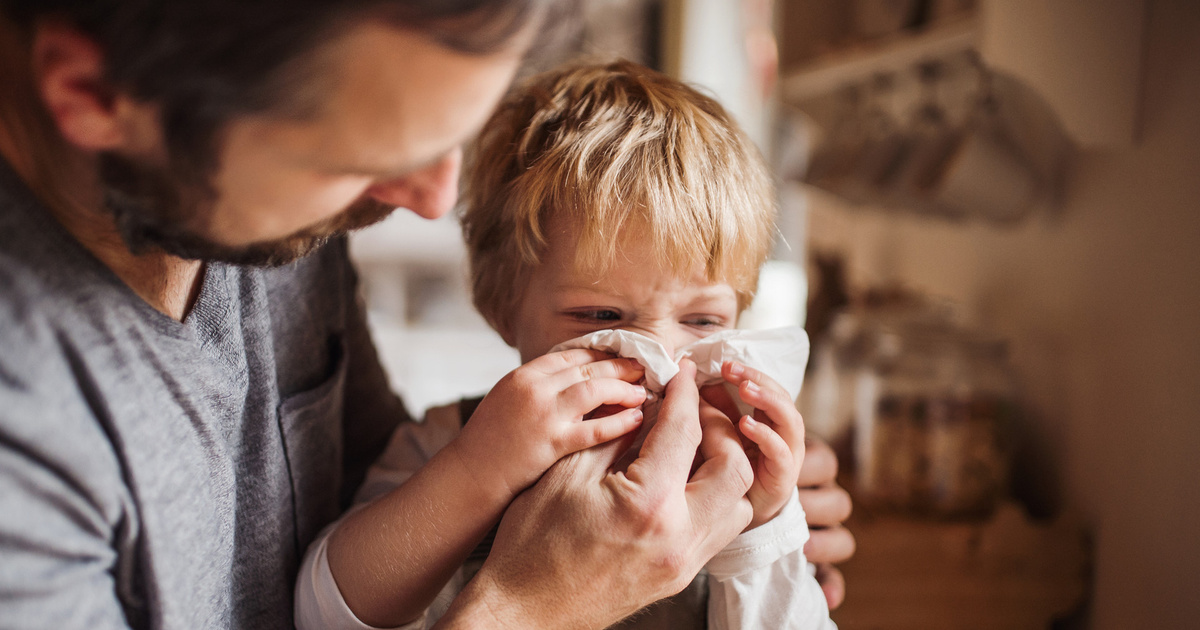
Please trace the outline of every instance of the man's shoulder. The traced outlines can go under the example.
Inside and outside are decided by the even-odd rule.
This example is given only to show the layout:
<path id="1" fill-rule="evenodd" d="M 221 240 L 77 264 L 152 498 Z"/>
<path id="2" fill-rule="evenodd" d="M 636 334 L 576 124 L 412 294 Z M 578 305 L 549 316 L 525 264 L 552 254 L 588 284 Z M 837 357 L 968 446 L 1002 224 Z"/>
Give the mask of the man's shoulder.
<path id="1" fill-rule="evenodd" d="M 0 177 L 0 313 L 0 362 L 14 362 L 30 367 L 46 357 L 45 351 L 58 344 L 60 333 L 74 329 L 95 310 L 95 298 L 112 290 L 117 282 L 77 243 L 73 242 L 36 202 L 18 190 L 10 190 L 14 185 Z"/>
<path id="2" fill-rule="evenodd" d="M 13 262 L 0 250 L 0 440 L 3 444 L 0 456 L 33 468 L 35 477 L 38 470 L 51 470 L 70 479 L 91 479 L 78 488 L 100 486 L 117 470 L 111 449 L 95 447 L 104 440 L 103 430 L 91 412 L 86 391 L 78 382 L 71 341 L 72 328 L 85 320 L 69 312 L 71 301 L 62 299 L 34 271 Z M 10 466 L 9 474 L 17 474 Z"/>
<path id="3" fill-rule="evenodd" d="M 37 272 L 0 249 L 0 369 L 9 364 L 19 364 L 25 370 L 44 362 L 49 352 L 56 344 L 54 318 L 69 314 L 68 302 L 55 292 Z"/>

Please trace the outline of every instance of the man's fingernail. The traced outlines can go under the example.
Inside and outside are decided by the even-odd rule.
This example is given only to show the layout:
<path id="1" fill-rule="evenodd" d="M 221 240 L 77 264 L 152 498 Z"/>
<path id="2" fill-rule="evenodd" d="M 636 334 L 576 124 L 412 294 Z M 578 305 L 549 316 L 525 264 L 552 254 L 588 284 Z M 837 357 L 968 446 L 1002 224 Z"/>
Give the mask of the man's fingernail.
<path id="1" fill-rule="evenodd" d="M 732 376 L 740 376 L 744 371 L 744 366 L 737 362 L 731 362 L 729 370 Z"/>

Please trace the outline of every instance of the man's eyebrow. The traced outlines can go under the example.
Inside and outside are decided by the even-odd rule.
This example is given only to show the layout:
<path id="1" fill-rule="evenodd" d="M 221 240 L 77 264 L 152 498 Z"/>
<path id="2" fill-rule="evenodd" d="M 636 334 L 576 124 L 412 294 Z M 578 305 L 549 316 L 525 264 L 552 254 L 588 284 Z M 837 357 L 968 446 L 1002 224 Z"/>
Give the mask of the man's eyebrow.
<path id="1" fill-rule="evenodd" d="M 347 169 L 340 169 L 347 173 L 368 174 L 382 179 L 400 177 L 410 173 L 415 172 L 439 162 L 452 152 L 461 149 L 465 151 L 467 146 L 472 143 L 482 130 L 482 122 L 479 127 L 472 129 L 463 140 L 435 155 L 419 162 L 399 167 L 383 167 L 376 165 L 367 165 L 353 166 Z"/>
<path id="2" fill-rule="evenodd" d="M 447 150 L 430 158 L 412 164 L 408 164 L 399 167 L 391 166 L 370 165 L 364 164 L 338 168 L 337 170 L 344 173 L 369 175 L 383 179 L 397 178 L 423 169 L 439 162 L 453 151 L 456 147 Z"/>

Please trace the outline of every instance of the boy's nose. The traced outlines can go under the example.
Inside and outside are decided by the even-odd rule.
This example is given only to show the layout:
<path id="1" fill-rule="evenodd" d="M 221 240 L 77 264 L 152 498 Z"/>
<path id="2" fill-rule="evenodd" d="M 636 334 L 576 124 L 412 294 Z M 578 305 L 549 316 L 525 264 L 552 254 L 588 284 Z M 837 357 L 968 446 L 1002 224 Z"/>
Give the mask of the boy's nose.
<path id="1" fill-rule="evenodd" d="M 462 152 L 460 148 L 455 148 L 440 159 L 426 167 L 394 179 L 377 183 L 368 188 L 367 194 L 378 201 L 394 206 L 406 208 L 426 219 L 436 219 L 448 213 L 456 202 L 458 178 L 462 159 Z"/>
<path id="2" fill-rule="evenodd" d="M 687 335 L 683 331 L 673 330 L 671 326 L 663 326 L 630 328 L 630 329 L 654 340 L 661 344 L 668 355 L 673 357 L 677 348 L 681 348 L 695 339 Z"/>

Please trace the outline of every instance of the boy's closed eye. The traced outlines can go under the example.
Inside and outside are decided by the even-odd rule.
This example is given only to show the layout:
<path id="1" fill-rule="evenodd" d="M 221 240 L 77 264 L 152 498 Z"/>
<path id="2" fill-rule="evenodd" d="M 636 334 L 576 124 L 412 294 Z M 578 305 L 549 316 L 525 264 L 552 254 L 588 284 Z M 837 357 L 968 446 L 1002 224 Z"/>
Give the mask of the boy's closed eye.
<path id="1" fill-rule="evenodd" d="M 576 320 L 584 322 L 597 322 L 610 323 L 620 322 L 623 317 L 622 313 L 616 309 L 598 308 L 586 308 L 567 312 L 568 316 Z"/>
<path id="2" fill-rule="evenodd" d="M 712 315 L 693 315 L 685 318 L 680 322 L 686 325 L 703 330 L 710 331 L 714 331 L 725 328 L 728 324 L 725 318 Z"/>

